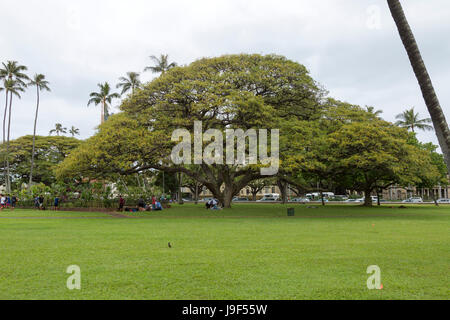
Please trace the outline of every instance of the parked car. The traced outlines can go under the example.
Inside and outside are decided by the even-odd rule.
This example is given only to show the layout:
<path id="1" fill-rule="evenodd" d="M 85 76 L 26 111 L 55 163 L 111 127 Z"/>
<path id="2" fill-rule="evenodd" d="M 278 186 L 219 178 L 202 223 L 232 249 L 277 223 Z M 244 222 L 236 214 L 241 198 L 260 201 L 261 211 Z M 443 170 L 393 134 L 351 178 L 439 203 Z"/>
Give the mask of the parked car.
<path id="1" fill-rule="evenodd" d="M 249 201 L 249 199 L 245 197 L 234 197 L 232 200 L 232 201 L 237 202 L 242 202 Z"/>
<path id="2" fill-rule="evenodd" d="M 358 200 L 360 199 L 347 199 L 349 200 L 345 200 L 345 202 L 350 203 L 355 203 L 360 202 Z"/>
<path id="3" fill-rule="evenodd" d="M 304 195 L 308 198 L 320 198 L 321 196 L 320 192 L 313 192 L 315 193 L 311 193 Z M 333 192 L 322 192 L 324 198 L 333 198 L 335 196 Z"/>
<path id="4" fill-rule="evenodd" d="M 349 199 L 348 196 L 344 195 L 335 195 L 332 199 L 332 201 L 345 201 Z"/>
<path id="5" fill-rule="evenodd" d="M 264 197 L 261 199 L 256 201 L 259 202 L 273 202 L 280 201 L 280 199 L 275 197 Z"/>
<path id="6" fill-rule="evenodd" d="M 401 201 L 404 203 L 423 203 L 423 201 L 421 197 L 412 197 L 408 199 Z"/>
<path id="7" fill-rule="evenodd" d="M 350 199 L 344 202 L 350 202 L 363 203 L 365 202 L 365 198 L 363 197 L 364 198 L 353 199 L 355 201 L 349 201 L 352 200 L 352 199 Z M 377 196 L 371 196 L 372 201 L 373 203 L 377 202 Z M 380 202 L 382 201 L 381 199 Z"/>
<path id="8" fill-rule="evenodd" d="M 445 198 L 441 198 L 437 200 L 437 203 L 450 203 L 450 199 Z"/>
<path id="9" fill-rule="evenodd" d="M 311 201 L 307 198 L 294 198 L 289 201 L 291 202 L 299 202 L 304 203 L 309 202 Z"/>

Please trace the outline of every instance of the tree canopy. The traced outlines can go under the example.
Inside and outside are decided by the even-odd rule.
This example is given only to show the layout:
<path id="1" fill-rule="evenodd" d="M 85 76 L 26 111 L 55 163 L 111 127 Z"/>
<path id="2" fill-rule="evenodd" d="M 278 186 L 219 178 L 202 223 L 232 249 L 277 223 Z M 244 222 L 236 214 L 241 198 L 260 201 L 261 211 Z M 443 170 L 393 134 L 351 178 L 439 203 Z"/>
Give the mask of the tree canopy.
<path id="1" fill-rule="evenodd" d="M 43 183 L 49 186 L 56 181 L 54 169 L 60 163 L 75 149 L 80 145 L 80 141 L 74 138 L 62 136 L 36 136 L 35 145 L 34 169 L 33 174 L 33 181 L 37 183 Z M 10 151 L 9 155 L 12 179 L 16 186 L 29 182 L 31 154 L 33 147 L 33 135 L 27 135 L 10 141 Z"/>
<path id="2" fill-rule="evenodd" d="M 262 163 L 252 164 L 247 160 L 240 164 L 209 163 L 176 165 L 170 161 L 171 150 L 178 141 L 170 141 L 175 129 L 185 128 L 192 137 L 196 129 L 194 122 L 201 121 L 203 131 L 216 128 L 223 133 L 230 129 L 280 129 L 280 166 L 277 176 L 278 182 L 291 184 L 305 190 L 332 184 L 367 192 L 369 197 L 371 191 L 401 181 L 414 181 L 413 169 L 420 169 L 420 160 L 430 159 L 411 142 L 411 135 L 404 129 L 382 120 L 373 111 L 325 97 L 326 91 L 312 79 L 304 66 L 277 55 L 249 55 L 243 54 L 201 59 L 187 66 L 172 68 L 159 77 L 137 89 L 121 105 L 121 113 L 113 116 L 101 126 L 98 133 L 86 141 L 59 166 L 56 172 L 60 179 L 75 179 L 122 176 L 157 169 L 169 173 L 182 172 L 190 179 L 208 188 L 219 201 L 227 207 L 231 205 L 231 199 L 254 180 L 265 178 L 260 171 Z M 203 147 L 213 143 L 226 145 L 225 141 L 203 135 Z M 195 145 L 190 138 L 189 147 L 194 150 Z"/>

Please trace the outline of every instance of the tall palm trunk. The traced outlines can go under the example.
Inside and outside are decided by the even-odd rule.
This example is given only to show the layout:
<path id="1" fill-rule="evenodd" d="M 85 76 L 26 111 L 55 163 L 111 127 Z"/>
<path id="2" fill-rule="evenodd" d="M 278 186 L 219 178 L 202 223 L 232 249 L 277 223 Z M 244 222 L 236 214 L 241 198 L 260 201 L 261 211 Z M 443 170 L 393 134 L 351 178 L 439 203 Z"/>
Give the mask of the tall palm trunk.
<path id="1" fill-rule="evenodd" d="M 101 114 L 101 122 L 99 123 L 103 124 L 104 123 L 105 113 L 105 101 L 102 101 Z"/>
<path id="2" fill-rule="evenodd" d="M 444 156 L 448 171 L 450 174 L 450 131 L 438 99 L 433 87 L 432 82 L 428 73 L 412 31 L 409 25 L 399 0 L 387 0 L 392 16 L 397 26 L 401 39 L 406 50 L 411 64 L 421 89 L 424 99 L 432 120 L 440 146 Z"/>
<path id="3" fill-rule="evenodd" d="M 10 136 L 11 121 L 12 101 L 12 91 L 10 94 L 9 106 L 8 125 L 7 139 L 6 160 L 7 169 L 6 180 L 7 180 L 6 189 L 7 193 L 11 193 L 11 188 L 10 169 L 9 156 Z"/>
<path id="4" fill-rule="evenodd" d="M 29 185 L 29 190 L 31 190 L 32 180 L 34 164 L 35 148 L 35 143 L 36 131 L 38 114 L 39 106 L 39 87 L 38 85 L 36 86 L 37 90 L 37 103 L 35 115 L 34 126 L 33 137 L 32 150 L 32 154 L 30 170 Z"/>
<path id="5" fill-rule="evenodd" d="M 5 107 L 4 111 L 3 128 L 3 140 L 2 151 L 5 152 L 4 147 L 5 149 L 6 141 L 6 121 L 8 106 L 8 90 L 4 90 L 6 91 Z M 3 169 L 4 176 L 5 186 L 7 189 L 7 180 L 6 175 L 7 177 L 6 164 L 6 152 L 4 155 L 4 171 Z"/>

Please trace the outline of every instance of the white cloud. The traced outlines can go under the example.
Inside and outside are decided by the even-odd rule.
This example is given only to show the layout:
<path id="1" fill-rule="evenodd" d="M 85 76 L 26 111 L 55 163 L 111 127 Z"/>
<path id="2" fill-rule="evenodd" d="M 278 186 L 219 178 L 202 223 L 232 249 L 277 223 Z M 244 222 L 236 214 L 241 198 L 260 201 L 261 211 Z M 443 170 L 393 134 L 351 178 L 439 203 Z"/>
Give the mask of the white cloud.
<path id="1" fill-rule="evenodd" d="M 45 135 L 57 122 L 80 128 L 83 138 L 92 135 L 99 120 L 99 108 L 86 106 L 89 93 L 97 89 L 97 83 L 107 81 L 114 87 L 118 77 L 129 71 L 140 71 L 152 62 L 147 56 L 168 53 L 171 59 L 181 64 L 187 64 L 198 58 L 233 53 L 278 53 L 306 65 L 316 80 L 323 84 L 336 98 L 363 105 L 371 105 L 383 110 L 386 119 L 391 120 L 407 107 L 415 106 L 422 116 L 428 116 L 423 100 L 386 4 L 385 0 L 287 0 L 283 1 L 255 0 L 240 1 L 236 0 L 146 1 L 99 0 L 95 1 L 55 0 L 27 1 L 2 0 L 2 10 L 0 14 L 0 28 L 7 31 L 0 34 L 0 61 L 14 59 L 30 67 L 30 73 L 45 73 L 51 84 L 52 92 L 43 94 L 38 132 Z M 403 2 L 406 13 L 415 33 L 443 107 L 449 120 L 450 93 L 446 89 L 450 79 L 450 44 L 442 37 L 450 31 L 450 4 L 444 0 L 411 0 Z M 34 92 L 30 91 L 15 106 L 13 137 L 31 133 L 34 113 Z M 420 139 L 437 142 L 433 133 L 420 133 Z M 144 80 L 152 80 L 153 74 L 142 74 Z M 380 23 L 373 29 L 373 21 Z"/>

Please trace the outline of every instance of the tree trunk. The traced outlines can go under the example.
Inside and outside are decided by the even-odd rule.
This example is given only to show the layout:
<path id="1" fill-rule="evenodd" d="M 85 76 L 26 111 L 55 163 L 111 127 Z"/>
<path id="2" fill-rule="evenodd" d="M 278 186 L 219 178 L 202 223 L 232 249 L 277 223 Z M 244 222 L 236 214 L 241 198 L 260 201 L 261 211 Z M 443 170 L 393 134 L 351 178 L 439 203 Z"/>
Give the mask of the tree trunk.
<path id="1" fill-rule="evenodd" d="M 364 201 L 364 206 L 372 206 L 372 201 L 371 194 L 372 190 L 370 189 L 368 189 L 364 191 L 365 196 Z"/>
<path id="2" fill-rule="evenodd" d="M 12 101 L 12 91 L 10 94 L 9 108 L 8 123 L 7 142 L 6 157 L 7 171 L 6 180 L 7 182 L 6 187 L 6 191 L 7 193 L 11 193 L 11 189 L 10 170 L 9 156 L 10 136 L 11 121 Z"/>
<path id="3" fill-rule="evenodd" d="M 36 131 L 38 114 L 39 106 L 39 87 L 37 84 L 37 103 L 35 115 L 34 126 L 33 137 L 32 150 L 32 154 L 30 170 L 29 184 L 28 187 L 29 191 L 31 191 L 32 181 L 34 164 L 35 148 L 35 143 Z"/>
<path id="4" fill-rule="evenodd" d="M 281 194 L 281 196 L 282 204 L 286 204 L 287 196 L 287 182 L 283 182 L 285 181 L 279 179 L 278 181 L 277 179 L 277 186 L 279 187 Z"/>
<path id="5" fill-rule="evenodd" d="M 165 199 L 165 173 L 166 172 L 162 171 L 163 179 L 163 195 Z"/>
<path id="6" fill-rule="evenodd" d="M 322 191 L 320 191 L 321 200 L 322 206 L 325 206 L 324 196 Z"/>
<path id="7" fill-rule="evenodd" d="M 179 181 L 178 192 L 178 204 L 183 204 L 182 193 L 182 174 L 183 173 L 179 172 L 179 176 L 178 183 Z"/>
<path id="8" fill-rule="evenodd" d="M 225 184 L 225 188 L 224 188 L 222 200 L 221 202 L 224 208 L 231 208 L 232 200 L 235 194 L 234 195 L 233 188 L 233 187 L 234 186 Z"/>
<path id="9" fill-rule="evenodd" d="M 136 177 L 137 183 L 139 188 L 142 188 L 141 182 L 139 176 L 138 172 L 137 174 L 136 172 Z"/>
<path id="10" fill-rule="evenodd" d="M 4 173 L 5 189 L 7 186 L 7 177 L 6 179 L 7 174 L 6 167 L 7 167 L 6 162 L 6 151 L 4 150 L 6 143 L 6 120 L 8 108 L 8 90 L 5 90 L 6 94 L 5 103 L 4 117 L 3 122 L 3 144 L 2 148 L 4 153 Z"/>
<path id="11" fill-rule="evenodd" d="M 145 176 L 145 174 L 142 178 L 142 183 L 144 191 L 147 192 L 148 188 L 148 182 Z"/>
<path id="12" fill-rule="evenodd" d="M 196 202 L 194 202 L 197 206 L 198 202 L 198 191 L 199 185 L 197 181 L 195 183 L 195 197 L 194 201 Z"/>
<path id="13" fill-rule="evenodd" d="M 450 131 L 438 99 L 432 84 L 431 78 L 428 73 L 412 31 L 409 25 L 399 0 L 387 0 L 392 16 L 397 26 L 401 39 L 406 50 L 411 64 L 421 89 L 424 99 L 432 120 L 440 146 L 444 156 L 448 171 L 450 174 Z"/>
<path id="14" fill-rule="evenodd" d="M 381 190 L 377 189 L 377 206 L 378 206 L 382 205 L 380 203 L 380 191 Z"/>
<path id="15" fill-rule="evenodd" d="M 288 184 L 289 183 L 285 182 L 283 187 L 283 191 L 282 194 L 283 195 L 282 199 L 282 203 L 285 204 L 288 202 Z"/>
<path id="16" fill-rule="evenodd" d="M 432 197 L 433 201 L 436 206 L 440 206 L 439 205 L 437 201 L 437 198 L 434 192 L 432 192 Z"/>
<path id="17" fill-rule="evenodd" d="M 257 193 L 258 192 L 253 192 L 252 190 L 252 201 L 256 201 Z"/>

